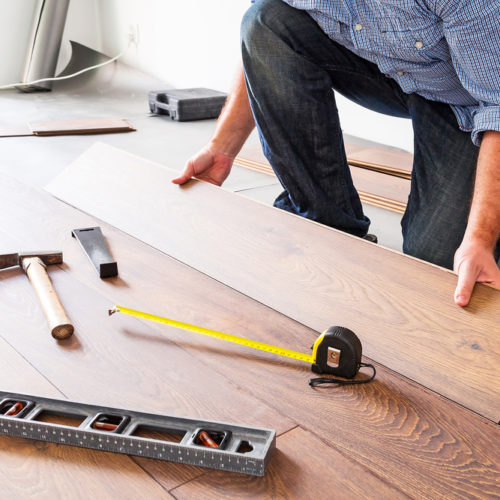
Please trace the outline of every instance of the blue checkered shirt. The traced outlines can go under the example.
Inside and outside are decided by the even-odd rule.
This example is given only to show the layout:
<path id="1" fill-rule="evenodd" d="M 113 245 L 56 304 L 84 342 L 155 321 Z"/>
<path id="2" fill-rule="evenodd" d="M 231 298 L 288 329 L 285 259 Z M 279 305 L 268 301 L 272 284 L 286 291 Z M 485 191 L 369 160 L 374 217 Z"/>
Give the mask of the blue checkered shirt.
<path id="1" fill-rule="evenodd" d="M 396 80 L 405 93 L 416 93 L 428 99 L 448 103 L 455 113 L 460 129 L 471 133 L 472 140 L 476 145 L 480 144 L 482 132 L 488 130 L 500 131 L 500 0 L 282 0 L 295 8 L 307 11 L 329 37 L 363 58 L 375 63 L 383 74 Z"/>

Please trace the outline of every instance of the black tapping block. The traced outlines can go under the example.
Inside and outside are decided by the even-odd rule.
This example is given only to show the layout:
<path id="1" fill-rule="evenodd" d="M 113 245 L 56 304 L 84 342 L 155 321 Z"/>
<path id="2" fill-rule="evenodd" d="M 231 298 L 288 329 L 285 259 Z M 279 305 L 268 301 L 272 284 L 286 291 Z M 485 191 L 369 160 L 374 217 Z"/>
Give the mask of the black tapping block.
<path id="1" fill-rule="evenodd" d="M 117 263 L 112 258 L 100 227 L 90 227 L 92 228 L 74 229 L 72 232 L 72 236 L 77 239 L 86 254 L 94 266 L 101 279 L 118 276 L 118 270 Z"/>

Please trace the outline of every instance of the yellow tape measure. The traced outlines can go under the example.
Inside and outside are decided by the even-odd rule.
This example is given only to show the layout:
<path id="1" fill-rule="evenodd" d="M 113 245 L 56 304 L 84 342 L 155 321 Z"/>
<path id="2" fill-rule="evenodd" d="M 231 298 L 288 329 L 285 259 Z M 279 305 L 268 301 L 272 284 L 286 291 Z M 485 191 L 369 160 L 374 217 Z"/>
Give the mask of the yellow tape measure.
<path id="1" fill-rule="evenodd" d="M 337 326 L 331 327 L 320 335 L 313 346 L 311 355 L 280 347 L 217 331 L 159 316 L 124 307 L 116 305 L 113 309 L 109 310 L 109 314 L 122 313 L 138 318 L 163 324 L 203 335 L 238 344 L 262 351 L 310 363 L 313 372 L 334 374 L 351 379 L 356 375 L 361 365 L 361 344 L 357 336 L 349 329 Z"/>

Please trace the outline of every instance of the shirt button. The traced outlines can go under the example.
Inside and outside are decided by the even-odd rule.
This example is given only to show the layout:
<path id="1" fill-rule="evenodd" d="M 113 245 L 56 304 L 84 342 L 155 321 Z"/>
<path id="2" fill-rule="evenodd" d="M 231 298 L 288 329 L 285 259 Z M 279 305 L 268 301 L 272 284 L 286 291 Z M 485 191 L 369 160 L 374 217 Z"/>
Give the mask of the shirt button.
<path id="1" fill-rule="evenodd" d="M 423 42 L 419 41 L 417 41 L 415 42 L 415 46 L 417 49 L 421 49 L 423 46 Z"/>
<path id="2" fill-rule="evenodd" d="M 361 31 L 362 29 L 362 25 L 358 23 L 354 25 L 354 27 L 356 31 Z"/>
<path id="3" fill-rule="evenodd" d="M 403 76 L 404 74 L 404 72 L 402 71 L 398 71 L 397 74 L 399 76 Z"/>

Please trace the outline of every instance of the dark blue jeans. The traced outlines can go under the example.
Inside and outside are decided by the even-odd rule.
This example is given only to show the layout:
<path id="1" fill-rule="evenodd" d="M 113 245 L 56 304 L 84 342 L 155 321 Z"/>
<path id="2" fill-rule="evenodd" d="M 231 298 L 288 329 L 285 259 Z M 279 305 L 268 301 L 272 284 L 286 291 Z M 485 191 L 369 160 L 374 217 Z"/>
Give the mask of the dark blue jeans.
<path id="1" fill-rule="evenodd" d="M 414 133 L 414 160 L 410 195 L 402 223 L 405 253 L 451 269 L 454 254 L 461 242 L 466 226 L 473 189 L 478 150 L 471 141 L 470 134 L 459 130 L 454 114 L 448 105 L 427 100 L 417 95 L 403 93 L 395 81 L 382 74 L 377 66 L 359 57 L 330 39 L 306 12 L 292 8 L 280 0 L 259 0 L 247 11 L 242 24 L 242 54 L 248 93 L 264 152 L 284 188 L 284 192 L 275 200 L 275 206 L 358 236 L 367 234 L 370 221 L 364 214 L 347 165 L 341 128 L 333 89 L 362 106 L 384 114 L 412 119 Z"/>

